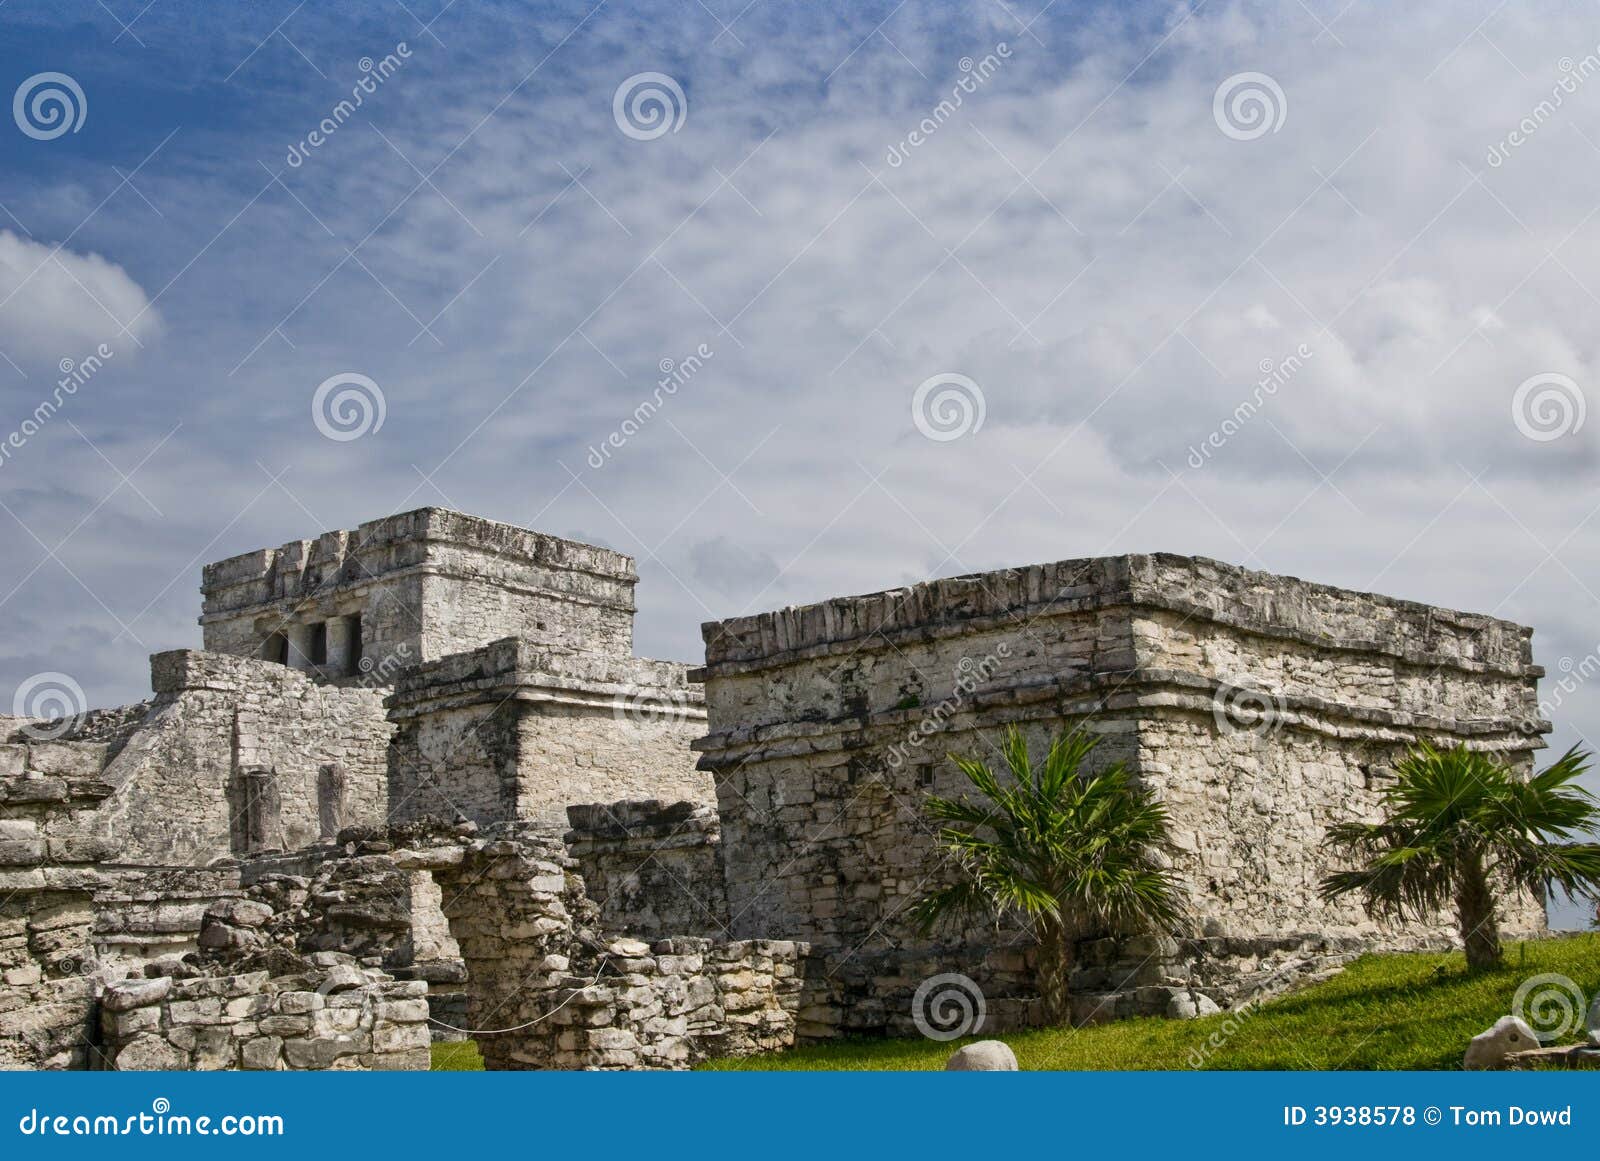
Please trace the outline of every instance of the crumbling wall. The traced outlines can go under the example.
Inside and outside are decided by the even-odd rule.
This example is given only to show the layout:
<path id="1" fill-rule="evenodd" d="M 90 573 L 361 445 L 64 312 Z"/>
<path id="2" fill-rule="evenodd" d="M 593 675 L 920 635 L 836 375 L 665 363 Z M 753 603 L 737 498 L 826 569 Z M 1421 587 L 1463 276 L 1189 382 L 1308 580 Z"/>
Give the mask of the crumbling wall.
<path id="1" fill-rule="evenodd" d="M 181 649 L 152 656 L 152 683 L 157 695 L 148 717 L 108 765 L 103 775 L 116 792 L 99 810 L 98 832 L 115 845 L 124 861 L 163 865 L 204 864 L 219 857 L 301 847 L 319 840 L 326 828 L 324 766 L 335 765 L 342 771 L 342 825 L 382 822 L 387 802 L 386 750 L 390 730 L 383 707 L 385 688 L 328 686 L 281 664 Z"/>
<path id="2" fill-rule="evenodd" d="M 535 832 L 515 836 L 395 851 L 399 866 L 431 870 L 439 882 L 451 928 L 467 965 L 468 1018 L 488 1068 L 682 1068 L 711 1055 L 736 1055 L 791 1046 L 804 996 L 807 947 L 789 942 L 662 939 L 653 943 L 602 935 L 575 863 L 556 839 Z"/>
<path id="3" fill-rule="evenodd" d="M 205 911 L 220 900 L 239 897 L 242 893 L 239 867 L 225 865 L 207 868 L 102 867 L 106 884 L 96 891 L 92 939 L 96 956 L 101 962 L 134 974 L 150 961 L 166 957 L 181 956 L 197 950 Z"/>
<path id="4" fill-rule="evenodd" d="M 104 851 L 83 829 L 82 820 L 110 790 L 87 770 L 98 772 L 97 761 L 65 742 L 0 744 L 0 954 L 0 1069 L 58 1069 L 87 1067 L 94 1056 L 93 1006 L 101 981 L 100 966 L 92 951 L 93 894 L 105 884 L 95 865 Z"/>
<path id="5" fill-rule="evenodd" d="M 599 908 L 600 923 L 607 931 L 650 938 L 666 933 L 688 936 L 725 937 L 730 923 L 721 859 L 720 826 L 715 810 L 690 802 L 665 803 L 651 800 L 568 806 L 567 814 L 571 827 L 564 836 L 568 852 L 578 865 L 590 900 Z"/>
<path id="6" fill-rule="evenodd" d="M 430 1058 L 424 984 L 394 981 L 380 973 L 344 971 L 272 977 L 266 972 L 176 979 L 170 976 L 114 982 L 107 987 L 100 1006 L 105 1058 L 109 1067 L 121 1070 L 325 1070 L 330 1069 L 427 1070 Z"/>

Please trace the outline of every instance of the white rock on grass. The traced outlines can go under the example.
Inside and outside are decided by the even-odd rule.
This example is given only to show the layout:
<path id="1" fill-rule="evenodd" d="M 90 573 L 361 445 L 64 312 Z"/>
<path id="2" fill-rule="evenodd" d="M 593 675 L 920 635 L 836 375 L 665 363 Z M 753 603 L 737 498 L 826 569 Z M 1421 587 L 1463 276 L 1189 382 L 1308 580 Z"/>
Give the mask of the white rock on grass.
<path id="1" fill-rule="evenodd" d="M 946 1071 L 1018 1071 L 1018 1063 L 1012 1050 L 1003 1042 L 995 1040 L 983 1040 L 962 1047 L 952 1054 L 945 1066 Z"/>
<path id="2" fill-rule="evenodd" d="M 1526 1023 L 1517 1017 L 1508 1015 L 1503 1017 L 1487 1030 L 1472 1038 L 1464 1054 L 1463 1068 L 1467 1070 L 1486 1070 L 1502 1067 L 1508 1054 L 1538 1048 L 1541 1043 Z"/>

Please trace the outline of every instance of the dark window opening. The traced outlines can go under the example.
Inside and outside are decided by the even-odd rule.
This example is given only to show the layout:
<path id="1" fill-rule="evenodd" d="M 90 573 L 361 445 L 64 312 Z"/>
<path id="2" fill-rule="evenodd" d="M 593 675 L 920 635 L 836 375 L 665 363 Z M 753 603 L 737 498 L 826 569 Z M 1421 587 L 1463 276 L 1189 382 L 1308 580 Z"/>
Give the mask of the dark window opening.
<path id="1" fill-rule="evenodd" d="M 363 653 L 362 646 L 362 628 L 361 617 L 359 613 L 347 617 L 348 643 L 349 656 L 348 665 L 348 673 L 352 675 L 360 673 Z"/>
<path id="2" fill-rule="evenodd" d="M 327 640 L 328 636 L 326 621 L 311 626 L 309 653 L 309 660 L 312 665 L 320 666 L 327 664 Z"/>
<path id="3" fill-rule="evenodd" d="M 935 766 L 931 764 L 926 764 L 918 766 L 919 781 L 922 788 L 933 788 L 935 780 Z"/>
<path id="4" fill-rule="evenodd" d="M 288 664 L 288 640 L 285 634 L 281 632 L 274 632 L 268 636 L 264 644 L 262 654 L 263 659 L 278 664 Z"/>

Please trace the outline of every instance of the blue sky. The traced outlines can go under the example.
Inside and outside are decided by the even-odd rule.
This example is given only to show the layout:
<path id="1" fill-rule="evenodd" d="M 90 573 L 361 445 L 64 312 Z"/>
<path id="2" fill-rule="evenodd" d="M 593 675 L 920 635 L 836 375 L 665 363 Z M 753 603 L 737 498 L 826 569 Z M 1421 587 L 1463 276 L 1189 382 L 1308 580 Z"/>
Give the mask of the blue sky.
<path id="1" fill-rule="evenodd" d="M 20 429 L 71 361 L 113 353 L 0 467 L 0 595 L 8 616 L 0 688 L 47 669 L 71 673 L 97 705 L 143 697 L 150 651 L 198 643 L 196 585 L 204 561 L 425 504 L 442 504 L 616 547 L 639 558 L 639 652 L 693 659 L 701 620 L 1002 565 L 1129 550 L 1181 551 L 1531 623 L 1539 660 L 1574 687 L 1559 696 L 1557 746 L 1591 737 L 1600 704 L 1586 677 L 1599 646 L 1594 424 L 1577 422 L 1595 383 L 1600 166 L 1600 28 L 1565 5 L 1222 4 L 1093 7 L 1062 2 L 558 4 L 24 3 L 0 7 L 0 76 L 11 93 L 42 71 L 71 76 L 87 106 L 81 128 L 46 140 L 0 132 L 0 435 Z M 317 385 L 344 372 L 367 376 L 383 395 L 383 425 L 354 439 L 327 439 L 311 413 Z M 936 375 L 963 375 L 983 397 L 983 425 L 952 439 L 927 439 L 911 413 L 916 387 Z M 617 89 L 644 72 L 672 78 L 675 131 L 624 130 L 613 109 Z M 675 365 L 710 351 L 622 446 L 593 457 Z M 1265 127 L 1218 97 L 1240 75 L 1267 104 Z M 334 110 L 386 55 L 399 62 L 348 118 Z M 290 150 L 332 116 L 337 128 L 290 164 Z M 959 110 L 938 112 L 966 78 Z"/>

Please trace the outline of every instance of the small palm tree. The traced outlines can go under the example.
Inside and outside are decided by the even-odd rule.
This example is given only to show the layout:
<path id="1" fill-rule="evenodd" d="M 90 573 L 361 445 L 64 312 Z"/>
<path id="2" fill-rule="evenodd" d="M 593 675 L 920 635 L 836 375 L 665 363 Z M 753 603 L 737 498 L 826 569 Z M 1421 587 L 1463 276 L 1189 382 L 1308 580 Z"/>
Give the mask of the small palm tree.
<path id="1" fill-rule="evenodd" d="M 1574 782 L 1588 769 L 1589 756 L 1574 747 L 1548 768 L 1525 780 L 1494 756 L 1459 745 L 1445 751 L 1423 742 L 1395 766 L 1396 782 L 1381 795 L 1385 821 L 1373 824 L 1350 822 L 1328 828 L 1331 843 L 1365 865 L 1326 876 L 1320 891 L 1326 900 L 1359 893 L 1369 914 L 1400 919 L 1429 917 L 1452 903 L 1470 970 L 1498 965 L 1502 956 L 1496 911 L 1495 888 L 1508 887 L 1541 896 L 1556 886 L 1570 892 L 1600 885 L 1600 843 L 1573 840 L 1600 825 L 1600 802 Z"/>
<path id="2" fill-rule="evenodd" d="M 1004 780 L 984 760 L 948 755 L 977 792 L 979 799 L 928 797 L 928 813 L 943 824 L 939 840 L 955 857 L 962 871 L 958 880 L 922 898 L 909 914 L 925 935 L 941 922 L 961 917 L 1019 915 L 1032 926 L 1039 942 L 1039 986 L 1049 1020 L 1058 1024 L 1070 1020 L 1069 977 L 1077 941 L 1088 936 L 1169 927 L 1181 917 L 1180 888 L 1160 858 L 1169 847 L 1166 810 L 1117 762 L 1094 774 L 1083 769 L 1098 740 L 1079 729 L 1060 733 L 1041 764 L 1033 766 L 1023 733 L 1012 726 L 1000 745 L 1007 776 Z"/>

